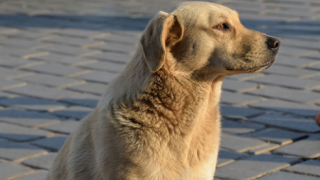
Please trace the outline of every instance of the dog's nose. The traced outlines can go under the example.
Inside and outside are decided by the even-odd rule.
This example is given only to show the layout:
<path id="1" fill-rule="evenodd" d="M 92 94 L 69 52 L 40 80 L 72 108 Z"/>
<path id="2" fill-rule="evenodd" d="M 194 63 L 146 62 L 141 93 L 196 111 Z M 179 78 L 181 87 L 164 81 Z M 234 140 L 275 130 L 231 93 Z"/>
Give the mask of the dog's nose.
<path id="1" fill-rule="evenodd" d="M 272 50 L 278 50 L 280 45 L 280 40 L 276 38 L 272 37 L 268 37 L 267 40 L 268 47 Z"/>

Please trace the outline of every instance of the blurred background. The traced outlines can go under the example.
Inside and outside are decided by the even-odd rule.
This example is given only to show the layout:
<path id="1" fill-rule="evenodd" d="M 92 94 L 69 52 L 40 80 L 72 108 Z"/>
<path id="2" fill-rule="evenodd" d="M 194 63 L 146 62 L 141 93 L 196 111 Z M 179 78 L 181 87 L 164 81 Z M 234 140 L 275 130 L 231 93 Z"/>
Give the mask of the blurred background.
<path id="1" fill-rule="evenodd" d="M 43 180 L 56 155 L 69 133 L 77 127 L 80 119 L 92 111 L 101 95 L 106 89 L 108 85 L 123 69 L 134 53 L 141 34 L 150 19 L 160 10 L 166 11 L 172 6 L 182 1 L 173 0 L 30 0 L 0 0 L 0 180 Z M 320 110 L 320 0 L 212 0 L 211 2 L 219 3 L 238 11 L 242 22 L 246 27 L 278 37 L 282 42 L 275 65 L 262 73 L 254 74 L 246 74 L 229 77 L 224 81 L 221 102 L 223 132 L 216 179 L 309 180 L 320 180 L 320 128 L 314 123 L 313 118 Z"/>

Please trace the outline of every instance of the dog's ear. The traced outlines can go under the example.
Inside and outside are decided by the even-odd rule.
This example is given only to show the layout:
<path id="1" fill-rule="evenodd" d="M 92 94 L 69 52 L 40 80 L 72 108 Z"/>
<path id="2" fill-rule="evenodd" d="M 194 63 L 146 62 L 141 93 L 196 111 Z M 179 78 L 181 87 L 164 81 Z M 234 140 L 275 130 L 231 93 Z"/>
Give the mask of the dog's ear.
<path id="1" fill-rule="evenodd" d="M 157 16 L 150 21 L 141 38 L 140 43 L 144 54 L 144 58 L 151 72 L 154 72 L 160 69 L 163 65 L 165 61 L 167 50 L 169 48 L 182 39 L 183 33 L 183 29 L 180 23 L 175 15 L 170 15 L 167 13 L 160 11 Z"/>

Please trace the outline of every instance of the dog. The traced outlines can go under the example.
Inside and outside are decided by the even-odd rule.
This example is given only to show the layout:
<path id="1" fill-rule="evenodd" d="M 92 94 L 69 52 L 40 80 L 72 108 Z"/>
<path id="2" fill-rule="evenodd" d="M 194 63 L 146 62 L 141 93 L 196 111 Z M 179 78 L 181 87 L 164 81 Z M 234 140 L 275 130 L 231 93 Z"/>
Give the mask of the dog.
<path id="1" fill-rule="evenodd" d="M 201 180 L 213 180 L 218 154 L 221 128 L 220 121 L 219 103 L 222 82 L 225 77 L 236 74 L 260 72 L 273 64 L 280 45 L 280 40 L 262 33 L 247 29 L 242 25 L 237 12 L 221 5 L 205 2 L 184 2 L 172 8 L 169 13 L 160 11 L 149 23 L 142 35 L 139 46 L 131 61 L 126 66 L 125 70 L 111 83 L 95 109 L 91 114 L 84 118 L 80 126 L 70 135 L 61 149 L 45 180 Z"/>

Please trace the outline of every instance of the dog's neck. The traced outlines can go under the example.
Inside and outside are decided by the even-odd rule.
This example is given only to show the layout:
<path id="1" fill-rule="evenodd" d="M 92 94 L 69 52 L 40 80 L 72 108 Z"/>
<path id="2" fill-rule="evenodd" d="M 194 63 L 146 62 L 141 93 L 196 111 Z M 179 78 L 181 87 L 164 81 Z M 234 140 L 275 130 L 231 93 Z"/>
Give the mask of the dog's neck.
<path id="1" fill-rule="evenodd" d="M 181 78 L 169 72 L 164 68 L 152 73 L 151 73 L 142 57 L 141 58 L 138 52 L 133 59 L 120 76 L 110 86 L 105 98 L 111 93 L 112 100 L 109 98 L 112 108 L 116 108 L 120 112 L 117 116 L 127 120 L 132 120 L 132 122 L 122 122 L 128 125 L 154 127 L 165 125 L 169 126 L 176 125 L 187 127 L 191 127 L 196 124 L 197 119 L 201 118 L 205 114 L 215 114 L 219 115 L 219 103 L 222 81 L 223 77 L 218 77 L 212 82 L 198 82 L 190 80 L 190 78 Z M 218 113 L 209 113 L 213 111 Z"/>

